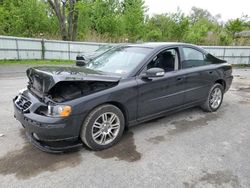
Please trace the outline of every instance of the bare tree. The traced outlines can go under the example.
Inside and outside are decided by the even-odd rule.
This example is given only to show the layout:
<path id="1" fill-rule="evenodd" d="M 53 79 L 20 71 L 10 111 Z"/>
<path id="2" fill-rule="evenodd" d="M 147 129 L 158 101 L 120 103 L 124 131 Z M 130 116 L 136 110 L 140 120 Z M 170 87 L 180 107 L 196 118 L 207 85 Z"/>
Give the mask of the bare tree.
<path id="1" fill-rule="evenodd" d="M 58 18 L 59 24 L 62 40 L 70 40 L 74 41 L 75 40 L 77 35 L 78 17 L 78 11 L 76 8 L 76 4 L 77 0 L 48 0 L 48 2 Z"/>

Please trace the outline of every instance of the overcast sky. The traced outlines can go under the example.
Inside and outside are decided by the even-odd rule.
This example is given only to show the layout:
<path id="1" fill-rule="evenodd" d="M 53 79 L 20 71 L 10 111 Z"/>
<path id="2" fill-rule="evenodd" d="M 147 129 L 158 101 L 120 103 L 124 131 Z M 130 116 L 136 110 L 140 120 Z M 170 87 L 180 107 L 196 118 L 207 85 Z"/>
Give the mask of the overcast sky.
<path id="1" fill-rule="evenodd" d="M 229 19 L 239 18 L 243 15 L 241 14 L 246 14 L 250 17 L 250 0 L 145 0 L 145 5 L 149 8 L 148 13 L 149 15 L 156 14 L 174 12 L 176 12 L 178 6 L 185 14 L 188 14 L 193 6 L 201 8 L 206 9 L 213 15 L 220 14 L 222 17 L 222 21 L 226 21 Z"/>

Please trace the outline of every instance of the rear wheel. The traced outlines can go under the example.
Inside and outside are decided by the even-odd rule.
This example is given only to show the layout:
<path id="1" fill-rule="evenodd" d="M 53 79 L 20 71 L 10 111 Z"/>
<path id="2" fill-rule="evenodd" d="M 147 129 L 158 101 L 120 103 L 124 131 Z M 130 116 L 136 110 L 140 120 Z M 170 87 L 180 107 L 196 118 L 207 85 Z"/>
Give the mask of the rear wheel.
<path id="1" fill-rule="evenodd" d="M 210 89 L 207 100 L 201 105 L 201 107 L 204 111 L 209 112 L 213 112 L 218 110 L 222 103 L 223 99 L 224 89 L 222 85 L 218 83 L 216 83 L 216 85 L 215 83 L 211 89 Z"/>
<path id="2" fill-rule="evenodd" d="M 120 139 L 122 135 L 125 125 L 124 116 L 120 109 L 115 106 L 107 104 L 108 105 L 103 105 L 96 108 L 89 114 L 83 124 L 81 132 L 81 138 L 84 143 L 90 148 L 94 150 L 100 150 L 108 148 L 117 143 Z"/>

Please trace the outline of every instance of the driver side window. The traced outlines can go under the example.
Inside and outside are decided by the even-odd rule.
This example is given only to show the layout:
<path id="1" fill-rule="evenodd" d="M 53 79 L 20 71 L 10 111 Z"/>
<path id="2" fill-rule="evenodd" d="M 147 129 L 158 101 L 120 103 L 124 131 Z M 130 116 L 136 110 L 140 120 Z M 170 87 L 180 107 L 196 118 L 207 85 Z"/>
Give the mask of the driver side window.
<path id="1" fill-rule="evenodd" d="M 164 69 L 165 72 L 169 72 L 171 71 L 178 70 L 179 61 L 178 54 L 178 50 L 174 48 L 172 49 L 165 50 L 161 52 L 156 56 L 155 57 L 147 66 L 147 70 L 151 68 L 160 68 Z"/>

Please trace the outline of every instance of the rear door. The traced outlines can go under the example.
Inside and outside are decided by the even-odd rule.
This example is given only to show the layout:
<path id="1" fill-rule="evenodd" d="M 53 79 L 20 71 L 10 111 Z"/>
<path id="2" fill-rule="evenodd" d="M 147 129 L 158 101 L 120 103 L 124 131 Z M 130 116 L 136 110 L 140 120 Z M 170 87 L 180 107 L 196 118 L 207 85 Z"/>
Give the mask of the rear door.
<path id="1" fill-rule="evenodd" d="M 198 49 L 194 47 L 182 47 L 181 52 L 182 57 L 181 68 L 185 78 L 185 97 L 184 101 L 186 104 L 201 101 L 206 99 L 209 91 L 213 84 L 217 74 L 215 70 L 216 66 L 210 61 L 206 59 L 206 54 Z"/>
<path id="2" fill-rule="evenodd" d="M 144 71 L 150 68 L 159 67 L 165 69 L 165 74 L 163 77 L 148 79 L 141 78 L 140 75 L 137 77 L 138 89 L 138 121 L 149 118 L 158 114 L 165 111 L 178 107 L 184 103 L 184 96 L 183 92 L 185 85 L 185 81 L 182 74 L 178 69 L 179 65 L 179 48 L 173 48 L 171 49 L 167 49 L 160 52 L 147 64 Z M 174 58 L 174 62 L 173 59 L 170 64 L 166 63 L 169 67 L 164 67 L 164 59 L 162 59 L 162 53 L 166 54 L 163 56 L 167 56 L 171 52 Z"/>

